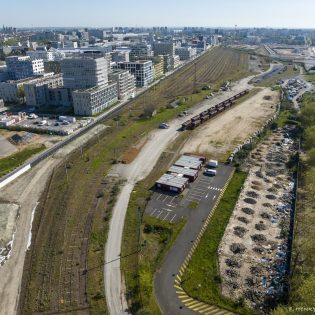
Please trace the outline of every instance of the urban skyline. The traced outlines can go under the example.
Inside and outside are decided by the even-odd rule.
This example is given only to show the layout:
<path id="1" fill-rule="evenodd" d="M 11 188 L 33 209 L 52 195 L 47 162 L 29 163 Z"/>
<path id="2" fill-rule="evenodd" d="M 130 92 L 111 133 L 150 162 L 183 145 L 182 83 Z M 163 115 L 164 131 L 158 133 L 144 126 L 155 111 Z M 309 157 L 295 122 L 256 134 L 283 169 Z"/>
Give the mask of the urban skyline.
<path id="1" fill-rule="evenodd" d="M 88 4 L 84 1 L 71 1 L 63 2 L 59 0 L 43 5 L 37 0 L 31 0 L 27 2 L 19 3 L 19 10 L 16 11 L 16 1 L 2 4 L 2 9 L 0 15 L 0 22 L 6 25 L 13 25 L 19 27 L 42 27 L 46 26 L 55 27 L 59 26 L 64 27 L 84 26 L 99 27 L 119 26 L 148 27 L 162 25 L 178 27 L 185 26 L 228 27 L 262 27 L 285 28 L 314 28 L 312 15 L 315 9 L 315 4 L 305 0 L 297 2 L 293 0 L 282 0 L 276 1 L 268 0 L 263 2 L 256 0 L 251 1 L 245 0 L 236 1 L 228 0 L 223 3 L 212 1 L 198 0 L 197 4 L 185 0 L 168 2 L 164 0 L 160 1 L 158 6 L 148 6 L 144 0 L 138 1 L 136 5 L 131 6 L 129 1 L 123 0 L 118 3 L 111 1 L 105 2 L 98 0 Z M 37 18 L 29 19 L 29 15 Z M 110 10 L 111 14 L 105 14 Z M 91 12 L 88 16 L 85 12 Z M 45 12 L 50 12 L 49 16 Z"/>

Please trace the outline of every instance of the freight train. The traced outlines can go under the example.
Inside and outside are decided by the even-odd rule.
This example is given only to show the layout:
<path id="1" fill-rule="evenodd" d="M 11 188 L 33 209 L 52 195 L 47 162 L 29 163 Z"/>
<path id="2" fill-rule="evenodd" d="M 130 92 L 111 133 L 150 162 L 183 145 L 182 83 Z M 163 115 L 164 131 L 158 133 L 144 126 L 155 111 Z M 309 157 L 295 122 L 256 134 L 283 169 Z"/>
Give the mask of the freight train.
<path id="1" fill-rule="evenodd" d="M 193 117 L 189 120 L 183 123 L 181 127 L 182 130 L 190 130 L 194 129 L 201 124 L 220 113 L 229 108 L 235 103 L 237 99 L 249 93 L 248 89 L 245 90 L 233 96 L 232 97 L 213 106 L 199 114 Z"/>

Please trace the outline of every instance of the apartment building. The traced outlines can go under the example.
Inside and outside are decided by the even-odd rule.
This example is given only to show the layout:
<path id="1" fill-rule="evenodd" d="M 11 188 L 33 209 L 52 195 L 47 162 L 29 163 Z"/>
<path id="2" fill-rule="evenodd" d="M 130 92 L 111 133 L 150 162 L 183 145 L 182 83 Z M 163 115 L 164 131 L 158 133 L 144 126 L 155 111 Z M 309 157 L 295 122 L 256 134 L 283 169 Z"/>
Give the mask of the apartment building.
<path id="1" fill-rule="evenodd" d="M 115 68 L 118 69 L 128 70 L 131 74 L 135 76 L 137 86 L 140 87 L 148 86 L 154 79 L 154 70 L 153 66 L 152 61 L 136 61 L 134 62 L 120 62 L 116 64 Z"/>
<path id="2" fill-rule="evenodd" d="M 136 88 L 136 82 L 135 77 L 131 74 L 130 74 L 128 70 L 117 70 L 110 74 L 109 75 L 109 80 L 114 82 L 117 83 L 118 98 L 120 99 L 124 99 L 134 95 Z"/>
<path id="3" fill-rule="evenodd" d="M 28 56 L 9 56 L 11 57 L 6 57 L 6 62 L 8 73 L 9 78 L 12 80 L 19 80 L 31 77 L 35 75 L 42 75 L 44 72 L 44 64 L 42 59 L 37 59 L 33 60 Z"/>
<path id="4" fill-rule="evenodd" d="M 61 61 L 61 68 L 63 75 L 64 87 L 72 90 L 83 89 L 91 88 L 97 86 L 106 85 L 108 81 L 108 61 L 105 57 L 79 56 L 78 57 L 68 58 Z"/>
<path id="5" fill-rule="evenodd" d="M 50 97 L 49 90 L 54 89 L 58 87 L 62 87 L 63 83 L 63 79 L 61 73 L 56 75 L 52 75 L 47 77 L 40 78 L 24 84 L 24 90 L 26 102 L 26 105 L 39 107 L 44 106 L 50 105 Z"/>
<path id="6" fill-rule="evenodd" d="M 112 83 L 107 85 L 101 86 L 97 86 L 87 89 L 79 90 L 72 92 L 73 103 L 74 113 L 75 115 L 86 116 L 92 116 L 96 114 L 101 112 L 114 103 L 118 101 L 117 83 Z"/>

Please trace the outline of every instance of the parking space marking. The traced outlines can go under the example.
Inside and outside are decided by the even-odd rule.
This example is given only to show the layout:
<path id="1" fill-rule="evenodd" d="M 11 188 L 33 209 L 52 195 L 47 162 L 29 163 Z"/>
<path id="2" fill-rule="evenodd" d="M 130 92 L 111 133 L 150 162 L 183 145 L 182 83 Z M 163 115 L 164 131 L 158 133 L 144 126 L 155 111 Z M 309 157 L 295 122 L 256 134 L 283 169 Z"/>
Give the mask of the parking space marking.
<path id="1" fill-rule="evenodd" d="M 151 214 L 152 217 L 154 214 L 157 210 L 158 209 L 154 209 Z"/>
<path id="2" fill-rule="evenodd" d="M 174 203 L 173 202 L 176 197 L 175 195 L 171 200 L 170 203 Z"/>
<path id="3" fill-rule="evenodd" d="M 167 194 L 163 200 L 164 203 L 167 199 L 168 197 Z"/>
<path id="4" fill-rule="evenodd" d="M 173 212 L 173 210 L 171 209 L 166 208 L 162 208 L 162 210 L 169 212 Z"/>
<path id="5" fill-rule="evenodd" d="M 157 198 L 155 199 L 158 200 L 159 200 L 159 199 L 162 195 L 163 194 L 158 194 Z"/>
<path id="6" fill-rule="evenodd" d="M 164 220 L 166 220 L 167 216 L 170 214 L 169 211 L 163 219 Z"/>
<path id="7" fill-rule="evenodd" d="M 170 223 L 172 223 L 174 219 L 176 216 L 176 215 L 175 213 L 173 217 L 170 221 Z"/>
<path id="8" fill-rule="evenodd" d="M 213 200 L 216 198 L 216 195 L 214 195 Z"/>
<path id="9" fill-rule="evenodd" d="M 195 191 L 202 191 L 202 192 L 206 189 L 202 188 L 196 188 L 192 190 Z"/>
<path id="10" fill-rule="evenodd" d="M 162 212 L 163 211 L 159 210 L 160 211 L 157 217 L 155 218 L 159 218 L 162 213 Z"/>
<path id="11" fill-rule="evenodd" d="M 201 197 L 205 194 L 203 193 L 194 193 L 196 192 L 192 193 L 191 192 L 190 196 L 194 196 Z"/>

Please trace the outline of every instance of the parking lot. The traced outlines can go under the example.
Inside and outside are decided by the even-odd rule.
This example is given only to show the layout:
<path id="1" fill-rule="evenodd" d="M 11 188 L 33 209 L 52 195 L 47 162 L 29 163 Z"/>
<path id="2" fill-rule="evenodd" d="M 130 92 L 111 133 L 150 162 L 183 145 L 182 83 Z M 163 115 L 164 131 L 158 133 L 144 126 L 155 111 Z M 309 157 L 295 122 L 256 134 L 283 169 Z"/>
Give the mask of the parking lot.
<path id="1" fill-rule="evenodd" d="M 16 125 L 20 126 L 26 129 L 31 129 L 35 128 L 39 130 L 44 130 L 51 133 L 55 134 L 64 135 L 68 135 L 72 133 L 76 130 L 80 128 L 89 123 L 89 120 L 81 121 L 81 120 L 73 122 L 69 120 L 62 121 L 61 119 L 50 117 L 37 117 L 35 118 L 28 118 L 24 120 L 17 123 Z"/>
<path id="2" fill-rule="evenodd" d="M 173 223 L 177 222 L 183 218 L 189 219 L 190 215 L 200 214 L 202 215 L 208 213 L 214 203 L 219 196 L 233 169 L 232 167 L 220 163 L 217 169 L 217 175 L 212 177 L 203 174 L 203 169 L 200 171 L 197 179 L 194 183 L 190 183 L 187 189 L 180 195 L 169 192 L 160 190 L 155 191 L 150 201 L 149 202 L 145 212 L 149 215 L 161 220 L 164 220 Z"/>

